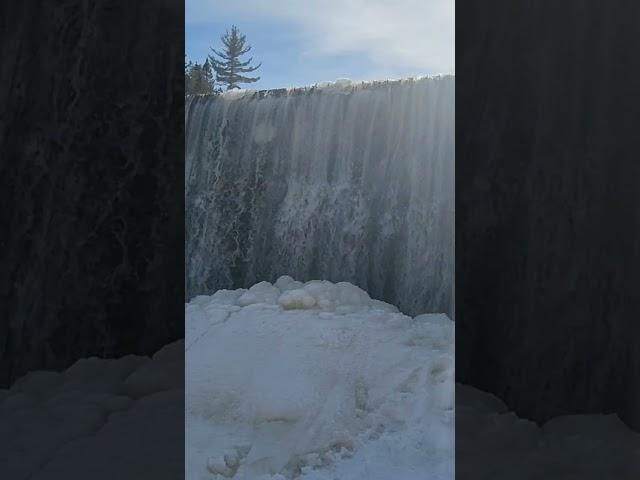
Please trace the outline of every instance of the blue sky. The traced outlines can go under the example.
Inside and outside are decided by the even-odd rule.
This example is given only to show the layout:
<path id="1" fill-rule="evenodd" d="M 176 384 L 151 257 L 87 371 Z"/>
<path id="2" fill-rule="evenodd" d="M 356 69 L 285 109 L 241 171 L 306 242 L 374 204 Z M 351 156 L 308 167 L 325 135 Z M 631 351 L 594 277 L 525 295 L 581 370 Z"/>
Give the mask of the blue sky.
<path id="1" fill-rule="evenodd" d="M 252 53 L 256 62 L 260 61 L 263 65 L 255 74 L 261 77 L 260 81 L 243 87 L 262 89 L 309 85 L 319 82 L 345 78 L 356 80 L 367 80 L 447 73 L 454 73 L 454 0 L 190 0 L 186 0 L 186 53 L 189 60 L 203 62 L 211 47 L 220 48 L 220 36 L 235 23 L 253 46 Z"/>

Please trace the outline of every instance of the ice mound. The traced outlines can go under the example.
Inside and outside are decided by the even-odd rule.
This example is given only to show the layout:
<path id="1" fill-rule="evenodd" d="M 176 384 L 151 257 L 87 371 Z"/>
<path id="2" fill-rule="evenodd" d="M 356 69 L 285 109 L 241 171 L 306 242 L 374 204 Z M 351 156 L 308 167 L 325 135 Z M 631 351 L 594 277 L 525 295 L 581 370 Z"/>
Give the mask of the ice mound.
<path id="1" fill-rule="evenodd" d="M 217 300 L 223 297 L 228 298 L 233 298 L 233 303 L 241 308 L 251 305 L 280 305 L 284 310 L 311 309 L 341 313 L 375 310 L 390 312 L 399 312 L 396 307 L 381 301 L 372 299 L 365 291 L 348 282 L 333 283 L 328 281 L 315 280 L 304 283 L 299 282 L 288 276 L 282 276 L 274 284 L 264 281 L 256 284 L 247 290 L 242 289 L 231 292 L 226 290 L 218 291 L 213 297 Z M 198 296 L 189 304 L 198 304 L 207 303 L 209 297 L 203 296 Z"/>
<path id="2" fill-rule="evenodd" d="M 278 297 L 278 302 L 285 310 L 296 309 L 308 309 L 313 307 L 317 304 L 317 300 L 304 289 L 295 289 L 293 290 L 285 291 Z"/>
<path id="3" fill-rule="evenodd" d="M 181 431 L 184 405 L 183 396 L 184 342 L 180 341 L 163 348 L 151 358 L 131 355 L 118 359 L 89 358 L 79 360 L 64 372 L 33 372 L 20 379 L 9 390 L 0 390 L 0 460 L 3 478 L 40 480 L 56 478 L 89 478 L 93 480 L 121 479 L 136 480 L 141 478 L 174 479 L 183 476 L 183 457 L 174 449 L 183 442 L 182 435 L 171 438 L 166 433 Z"/>
<path id="4" fill-rule="evenodd" d="M 237 480 L 302 478 L 316 480 L 453 479 L 454 437 L 453 323 L 444 315 L 423 315 L 414 319 L 400 313 L 396 307 L 370 298 L 367 293 L 353 284 L 322 281 L 299 282 L 285 275 L 272 284 L 263 281 L 247 290 L 220 291 L 211 296 L 199 296 L 186 305 L 186 479 L 191 480 L 232 478 Z"/>

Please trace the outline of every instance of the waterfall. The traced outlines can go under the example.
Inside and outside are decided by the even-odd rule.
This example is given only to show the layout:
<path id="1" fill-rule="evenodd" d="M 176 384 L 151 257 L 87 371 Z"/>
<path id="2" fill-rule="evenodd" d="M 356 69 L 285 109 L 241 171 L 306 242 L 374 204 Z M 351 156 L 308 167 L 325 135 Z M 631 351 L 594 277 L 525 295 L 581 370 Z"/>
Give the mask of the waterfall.
<path id="1" fill-rule="evenodd" d="M 357 84 L 341 83 L 299 89 L 233 92 L 217 96 L 188 96 L 185 113 L 186 131 L 186 298 L 220 289 L 247 287 L 263 279 L 272 282 L 285 273 L 299 280 L 321 279 L 352 282 L 369 292 L 371 296 L 396 305 L 406 314 L 441 312 L 453 315 L 454 233 L 454 123 L 455 77 L 448 76 Z"/>

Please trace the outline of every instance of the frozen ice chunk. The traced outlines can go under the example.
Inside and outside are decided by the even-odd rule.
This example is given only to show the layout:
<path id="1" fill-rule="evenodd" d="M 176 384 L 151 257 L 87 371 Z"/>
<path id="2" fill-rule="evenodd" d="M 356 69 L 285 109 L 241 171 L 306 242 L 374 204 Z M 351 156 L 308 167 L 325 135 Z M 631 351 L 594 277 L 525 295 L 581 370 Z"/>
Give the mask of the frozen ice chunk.
<path id="1" fill-rule="evenodd" d="M 292 277 L 287 275 L 284 275 L 279 277 L 276 281 L 274 285 L 281 290 L 283 290 L 286 286 L 295 281 Z"/>
<path id="2" fill-rule="evenodd" d="M 296 289 L 287 291 L 281 294 L 277 302 L 286 310 L 301 309 L 308 309 L 313 308 L 316 304 L 316 299 L 303 289 Z"/>
<path id="3" fill-rule="evenodd" d="M 323 280 L 313 280 L 305 283 L 303 288 L 311 295 L 318 300 L 325 298 L 330 299 L 334 294 L 334 288 L 335 286 L 332 282 Z"/>
<path id="4" fill-rule="evenodd" d="M 210 297 L 211 301 L 217 304 L 223 304 L 234 305 L 237 301 L 240 296 L 241 296 L 248 291 L 245 289 L 240 289 L 236 290 L 220 290 L 214 293 L 214 295 Z"/>
<path id="5" fill-rule="evenodd" d="M 237 303 L 238 305 L 243 307 L 254 304 L 275 304 L 280 294 L 280 290 L 268 282 L 264 281 L 251 287 L 248 291 L 244 293 L 238 298 Z"/>
<path id="6" fill-rule="evenodd" d="M 365 291 L 350 283 L 346 282 L 342 282 L 335 284 L 335 297 L 337 304 L 344 305 L 359 306 L 357 305 L 367 306 L 371 304 L 371 298 Z"/>
<path id="7" fill-rule="evenodd" d="M 369 302 L 372 308 L 386 312 L 394 313 L 398 313 L 399 309 L 395 306 L 385 302 L 379 300 L 373 299 Z"/>

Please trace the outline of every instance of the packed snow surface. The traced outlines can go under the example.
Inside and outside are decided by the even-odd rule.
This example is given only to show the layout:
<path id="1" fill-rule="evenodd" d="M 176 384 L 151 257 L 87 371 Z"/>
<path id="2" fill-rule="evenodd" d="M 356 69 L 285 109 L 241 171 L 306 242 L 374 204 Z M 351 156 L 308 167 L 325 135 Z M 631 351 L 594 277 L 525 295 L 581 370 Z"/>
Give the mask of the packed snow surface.
<path id="1" fill-rule="evenodd" d="M 246 290 L 220 290 L 213 295 L 195 297 L 186 307 L 186 478 L 190 480 L 231 478 L 238 479 L 374 480 L 453 479 L 454 439 L 454 324 L 446 315 L 434 314 L 408 317 L 389 304 L 371 299 L 366 292 L 351 284 L 322 281 L 298 282 L 285 275 L 273 284 L 261 282 Z"/>

